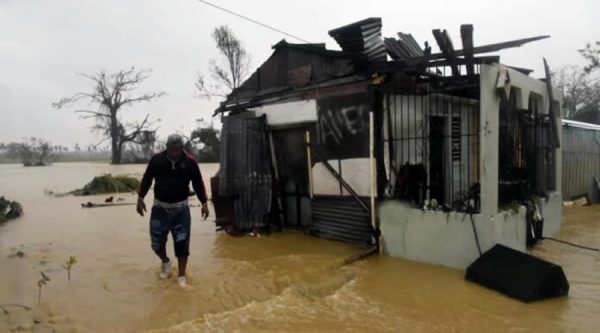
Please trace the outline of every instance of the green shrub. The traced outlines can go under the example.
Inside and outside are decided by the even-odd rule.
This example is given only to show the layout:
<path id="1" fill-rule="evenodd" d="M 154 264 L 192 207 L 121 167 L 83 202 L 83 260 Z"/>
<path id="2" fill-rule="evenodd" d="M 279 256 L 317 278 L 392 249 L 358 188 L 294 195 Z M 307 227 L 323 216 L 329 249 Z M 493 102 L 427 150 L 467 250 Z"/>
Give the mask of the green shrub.
<path id="1" fill-rule="evenodd" d="M 123 175 L 113 176 L 110 174 L 106 174 L 94 177 L 91 182 L 90 182 L 80 189 L 70 192 L 75 195 L 80 195 L 82 196 L 89 195 L 123 192 L 131 192 L 136 190 L 139 185 L 139 180 L 136 178 Z"/>

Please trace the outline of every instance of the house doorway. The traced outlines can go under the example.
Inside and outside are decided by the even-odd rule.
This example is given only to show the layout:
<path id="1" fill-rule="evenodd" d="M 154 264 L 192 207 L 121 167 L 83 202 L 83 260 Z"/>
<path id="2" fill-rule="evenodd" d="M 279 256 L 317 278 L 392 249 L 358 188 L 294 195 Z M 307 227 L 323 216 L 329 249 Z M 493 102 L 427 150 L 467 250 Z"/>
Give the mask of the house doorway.
<path id="1" fill-rule="evenodd" d="M 306 126 L 296 126 L 289 128 L 271 130 L 275 160 L 279 177 L 275 191 L 275 196 L 279 195 L 281 199 L 283 222 L 284 227 L 303 229 L 312 224 L 311 208 L 309 191 L 308 162 L 305 138 Z"/>

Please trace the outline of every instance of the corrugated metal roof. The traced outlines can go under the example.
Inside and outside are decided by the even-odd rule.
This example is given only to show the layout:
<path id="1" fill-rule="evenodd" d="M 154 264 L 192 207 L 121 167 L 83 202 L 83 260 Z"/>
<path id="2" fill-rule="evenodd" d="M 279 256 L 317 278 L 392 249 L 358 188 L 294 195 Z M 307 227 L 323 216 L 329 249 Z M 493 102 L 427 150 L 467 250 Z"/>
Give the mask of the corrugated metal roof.
<path id="1" fill-rule="evenodd" d="M 411 34 L 405 34 L 401 32 L 398 32 L 398 39 L 390 38 L 385 38 L 384 43 L 388 53 L 394 60 L 408 59 L 411 58 L 420 57 L 424 55 L 423 51 L 414 38 Z"/>
<path id="2" fill-rule="evenodd" d="M 382 23 L 381 18 L 369 18 L 338 28 L 329 31 L 329 35 L 335 39 L 344 52 L 351 54 L 360 54 L 366 56 L 370 62 L 383 62 L 387 60 L 386 49 L 383 42 L 381 31 Z"/>
<path id="3" fill-rule="evenodd" d="M 600 125 L 571 120 L 566 119 L 562 119 L 562 122 L 563 126 L 568 126 L 581 128 L 586 129 L 596 130 L 600 131 Z"/>

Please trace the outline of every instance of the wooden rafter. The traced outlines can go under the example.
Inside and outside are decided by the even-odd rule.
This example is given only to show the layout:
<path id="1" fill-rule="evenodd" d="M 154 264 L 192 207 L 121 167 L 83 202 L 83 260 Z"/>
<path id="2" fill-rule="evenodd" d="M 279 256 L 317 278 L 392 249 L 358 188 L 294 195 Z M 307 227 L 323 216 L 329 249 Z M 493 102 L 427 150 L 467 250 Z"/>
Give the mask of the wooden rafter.
<path id="1" fill-rule="evenodd" d="M 473 60 L 473 24 L 463 24 L 460 28 L 461 33 L 461 37 L 464 53 L 464 57 L 467 61 L 466 65 L 467 75 L 474 75 L 474 64 L 468 60 Z"/>

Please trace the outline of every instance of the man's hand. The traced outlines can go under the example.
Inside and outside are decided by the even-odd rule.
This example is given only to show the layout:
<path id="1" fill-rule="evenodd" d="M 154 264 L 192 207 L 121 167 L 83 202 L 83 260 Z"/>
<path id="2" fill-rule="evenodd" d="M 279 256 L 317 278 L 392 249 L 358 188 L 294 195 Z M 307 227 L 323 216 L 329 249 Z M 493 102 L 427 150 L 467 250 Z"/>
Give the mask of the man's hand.
<path id="1" fill-rule="evenodd" d="M 138 198 L 136 209 L 137 213 L 141 216 L 144 216 L 144 212 L 146 212 L 147 211 L 146 206 L 142 198 Z"/>
<path id="2" fill-rule="evenodd" d="M 207 219 L 209 215 L 209 211 L 207 203 L 203 203 L 201 209 L 201 214 L 205 221 Z"/>

